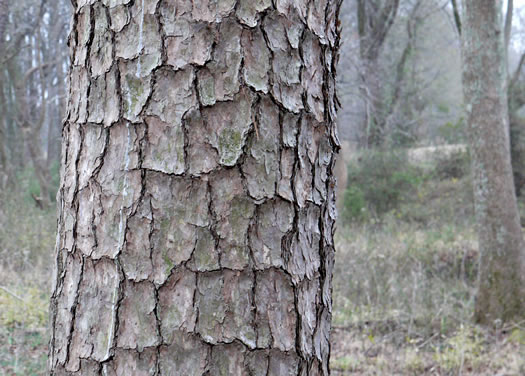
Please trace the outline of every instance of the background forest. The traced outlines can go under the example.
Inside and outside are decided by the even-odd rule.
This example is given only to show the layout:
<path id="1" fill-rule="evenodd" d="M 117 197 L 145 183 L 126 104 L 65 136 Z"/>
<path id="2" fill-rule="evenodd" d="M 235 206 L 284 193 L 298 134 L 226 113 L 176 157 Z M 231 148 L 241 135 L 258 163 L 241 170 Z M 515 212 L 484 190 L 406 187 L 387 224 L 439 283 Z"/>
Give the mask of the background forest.
<path id="1" fill-rule="evenodd" d="M 525 328 L 517 324 L 486 329 L 473 324 L 474 298 L 478 266 L 478 249 L 461 80 L 460 38 L 451 0 L 345 0 L 340 16 L 343 32 L 339 70 L 339 132 L 342 148 L 337 172 L 339 183 L 339 214 L 336 269 L 334 277 L 334 311 L 331 367 L 334 375 L 520 375 L 525 374 Z M 60 137 L 67 91 L 68 48 L 67 37 L 71 8 L 69 0 L 0 0 L 0 375 L 44 375 L 47 352 L 47 321 L 56 225 L 55 198 L 59 183 Z M 513 24 L 508 53 L 510 84 L 508 89 L 514 178 L 518 195 L 525 182 L 525 112 L 525 72 L 521 72 L 525 59 L 525 4 L 514 3 Z M 520 214 L 525 215 L 525 199 L 519 196 Z"/>

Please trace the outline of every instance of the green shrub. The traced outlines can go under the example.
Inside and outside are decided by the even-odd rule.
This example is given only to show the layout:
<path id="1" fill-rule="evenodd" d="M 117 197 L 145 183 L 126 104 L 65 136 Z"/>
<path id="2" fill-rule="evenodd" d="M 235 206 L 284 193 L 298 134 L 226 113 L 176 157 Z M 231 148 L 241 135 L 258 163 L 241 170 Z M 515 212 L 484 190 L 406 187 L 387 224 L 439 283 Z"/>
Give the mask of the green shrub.
<path id="1" fill-rule="evenodd" d="M 464 152 L 456 152 L 451 155 L 440 157 L 436 162 L 435 168 L 435 172 L 436 176 L 440 179 L 451 179 L 453 178 L 458 179 L 463 177 L 469 174 L 470 170 L 470 156 L 468 152 Z"/>
<path id="2" fill-rule="evenodd" d="M 41 197 L 41 188 L 35 173 L 34 167 L 30 166 L 25 168 L 17 174 L 17 183 L 19 190 L 23 194 L 26 201 L 33 203 L 32 196 L 37 197 Z M 49 183 L 49 196 L 51 202 L 55 201 L 60 182 L 60 161 L 54 161 L 49 167 L 50 180 Z"/>
<path id="3" fill-rule="evenodd" d="M 17 190 L 0 192 L 0 265 L 14 272 L 24 275 L 23 271 L 30 267 L 38 269 L 41 264 L 48 265 L 55 245 L 56 223 L 56 209 L 54 205 L 44 210 L 38 208 L 31 197 L 24 182 L 17 182 Z M 0 270 L 0 282 L 5 277 Z"/>
<path id="4" fill-rule="evenodd" d="M 481 335 L 475 327 L 469 327 L 461 326 L 457 333 L 452 337 L 446 340 L 446 346 L 443 350 L 436 353 L 434 357 L 441 369 L 450 373 L 456 370 L 465 368 L 474 369 L 478 368 L 483 358 L 483 340 Z"/>
<path id="5" fill-rule="evenodd" d="M 367 209 L 377 215 L 381 215 L 398 207 L 400 203 L 414 194 L 422 179 L 422 172 L 408 163 L 406 153 L 402 151 L 393 151 L 385 152 L 371 151 L 363 154 L 356 163 L 349 166 L 348 187 L 345 193 L 343 215 L 344 220 L 360 219 Z"/>
<path id="6" fill-rule="evenodd" d="M 364 219 L 366 216 L 366 202 L 364 194 L 360 188 L 356 186 L 351 186 L 346 189 L 344 193 L 343 202 L 342 217 L 344 222 L 350 222 L 355 220 Z"/>
<path id="7" fill-rule="evenodd" d="M 466 126 L 465 119 L 461 117 L 455 122 L 448 122 L 438 128 L 438 135 L 448 143 L 453 144 L 453 143 L 464 142 L 466 138 L 466 134 L 465 130 Z"/>
<path id="8" fill-rule="evenodd" d="M 28 329 L 40 328 L 47 326 L 49 297 L 46 290 L 45 294 L 39 286 L 26 286 L 22 287 L 18 287 L 14 294 L 10 290 L 3 288 L 0 289 L 0 307 L 3 307 L 0 311 L 0 326 L 7 327 L 21 326 Z"/>

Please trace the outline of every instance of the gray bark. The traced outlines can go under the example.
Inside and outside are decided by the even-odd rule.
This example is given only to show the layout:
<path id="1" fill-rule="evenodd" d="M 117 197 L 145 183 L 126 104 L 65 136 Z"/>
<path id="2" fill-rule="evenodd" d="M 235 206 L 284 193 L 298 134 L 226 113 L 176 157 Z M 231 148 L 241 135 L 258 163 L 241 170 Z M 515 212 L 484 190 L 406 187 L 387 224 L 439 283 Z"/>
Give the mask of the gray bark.
<path id="1" fill-rule="evenodd" d="M 469 0 L 464 2 L 463 41 L 463 80 L 473 161 L 475 201 L 479 227 L 480 263 L 479 289 L 475 309 L 475 317 L 478 322 L 491 325 L 497 322 L 523 318 L 525 310 L 525 249 L 514 190 L 509 145 L 505 47 L 501 7 L 502 2 L 493 0 Z"/>
<path id="2" fill-rule="evenodd" d="M 7 28 L 8 20 L 8 16 L 9 4 L 8 0 L 0 0 L 0 50 L 3 54 L 6 35 L 5 34 Z"/>
<path id="3" fill-rule="evenodd" d="M 237 0 L 106 0 L 95 2 L 78 0 L 70 38 L 71 64 L 68 112 L 64 125 L 55 282 L 51 303 L 52 338 L 50 345 L 49 370 L 54 375 L 328 375 L 335 208 L 334 153 L 338 148 L 335 124 L 335 69 L 339 40 L 337 22 L 340 1 Z"/>
<path id="4" fill-rule="evenodd" d="M 6 131 L 5 127 L 6 121 L 6 115 L 2 114 L 0 117 L 0 189 L 5 189 L 8 172 L 8 168 L 5 148 L 6 140 Z M 0 55 L 5 56 L 5 33 L 7 28 L 9 4 L 7 0 L 0 0 Z M 5 108 L 6 104 L 4 93 L 4 86 L 2 82 L 0 82 L 0 106 Z M 0 61 L 0 69 L 3 65 Z"/>

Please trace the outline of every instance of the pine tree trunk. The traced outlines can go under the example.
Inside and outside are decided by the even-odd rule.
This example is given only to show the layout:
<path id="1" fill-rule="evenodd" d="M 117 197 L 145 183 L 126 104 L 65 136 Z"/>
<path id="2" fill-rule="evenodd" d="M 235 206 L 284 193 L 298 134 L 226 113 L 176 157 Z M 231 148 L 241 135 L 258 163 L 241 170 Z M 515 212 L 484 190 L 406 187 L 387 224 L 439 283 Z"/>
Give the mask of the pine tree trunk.
<path id="1" fill-rule="evenodd" d="M 503 25 L 501 14 L 502 2 L 493 0 L 466 0 L 464 5 L 463 52 L 463 80 L 473 163 L 476 211 L 479 225 L 480 263 L 479 289 L 475 309 L 475 317 L 478 322 L 491 325 L 516 319 L 523 319 L 525 310 L 525 248 L 515 195 L 511 165 L 508 121 L 505 56 Z"/>
<path id="2" fill-rule="evenodd" d="M 338 143 L 335 131 L 335 71 L 338 43 L 337 21 L 340 1 L 238 0 L 107 0 L 94 2 L 78 0 L 70 38 L 71 64 L 68 110 L 63 132 L 62 177 L 59 198 L 56 281 L 51 304 L 52 334 L 49 363 L 51 375 L 328 375 L 335 206 L 333 170 Z"/>

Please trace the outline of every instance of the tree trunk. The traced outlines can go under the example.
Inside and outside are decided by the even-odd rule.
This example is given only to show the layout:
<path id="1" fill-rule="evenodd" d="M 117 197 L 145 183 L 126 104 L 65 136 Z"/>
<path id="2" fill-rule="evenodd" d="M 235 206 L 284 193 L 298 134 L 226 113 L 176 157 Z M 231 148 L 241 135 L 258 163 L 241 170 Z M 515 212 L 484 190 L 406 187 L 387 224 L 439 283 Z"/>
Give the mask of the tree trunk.
<path id="1" fill-rule="evenodd" d="M 4 190 L 7 184 L 10 174 L 10 170 L 7 156 L 6 152 L 7 138 L 6 126 L 7 122 L 7 116 L 6 111 L 2 111 L 2 113 L 0 116 L 0 189 Z M 6 109 L 7 101 L 5 100 L 4 89 L 4 85 L 2 79 L 0 79 L 0 101 L 0 105 L 2 109 Z M 0 78 L 1 78 L 3 72 L 0 72 Z"/>
<path id="2" fill-rule="evenodd" d="M 9 4 L 8 0 L 0 0 L 0 51 L 3 55 L 6 36 L 5 34 L 9 20 Z"/>
<path id="3" fill-rule="evenodd" d="M 365 123 L 362 127 L 364 128 L 364 144 L 367 149 L 377 147 L 383 146 L 386 126 L 384 84 L 381 80 L 381 70 L 378 58 L 371 60 L 362 60 L 363 69 L 365 81 L 365 86 L 361 89 L 365 91 L 364 95 L 366 99 L 366 110 Z"/>
<path id="4" fill-rule="evenodd" d="M 68 110 L 64 126 L 55 283 L 51 304 L 52 334 L 49 363 L 51 375 L 328 375 L 335 206 L 333 169 L 338 145 L 335 127 L 335 71 L 338 43 L 337 19 L 340 1 L 238 0 L 209 1 L 137 0 L 132 2 L 107 0 L 94 3 L 79 0 L 70 37 L 71 65 Z"/>
<path id="5" fill-rule="evenodd" d="M 367 148 L 383 146 L 386 134 L 387 112 L 385 97 L 385 85 L 380 64 L 380 54 L 387 36 L 396 18 L 399 6 L 399 0 L 393 0 L 374 2 L 367 0 L 357 0 L 357 26 L 359 37 L 359 50 L 362 68 L 362 80 L 361 93 L 365 103 L 365 114 L 361 128 L 362 137 L 360 143 Z"/>
<path id="6" fill-rule="evenodd" d="M 501 11 L 502 2 L 493 0 L 466 0 L 464 4 L 463 43 L 463 80 L 473 163 L 476 212 L 479 224 L 480 264 L 479 289 L 475 309 L 475 317 L 478 322 L 491 325 L 516 319 L 523 318 L 525 310 L 525 249 L 514 190 L 509 147 L 508 114 L 506 87 L 506 69 L 503 26 Z"/>
<path id="7" fill-rule="evenodd" d="M 5 149 L 5 145 L 7 145 L 5 123 L 7 122 L 6 105 L 3 82 L 0 82 L 0 104 L 3 108 L 2 113 L 0 116 L 0 189 L 4 189 L 6 185 L 9 174 L 9 167 Z M 4 46 L 5 48 L 5 32 L 7 28 L 8 20 L 8 0 L 0 0 L 0 57 L 0 69 L 3 69 L 3 62 L 2 60 L 5 55 Z M 1 70 L 0 75 L 2 75 Z M 2 81 L 1 76 L 0 81 Z"/>

